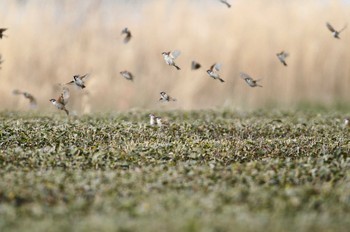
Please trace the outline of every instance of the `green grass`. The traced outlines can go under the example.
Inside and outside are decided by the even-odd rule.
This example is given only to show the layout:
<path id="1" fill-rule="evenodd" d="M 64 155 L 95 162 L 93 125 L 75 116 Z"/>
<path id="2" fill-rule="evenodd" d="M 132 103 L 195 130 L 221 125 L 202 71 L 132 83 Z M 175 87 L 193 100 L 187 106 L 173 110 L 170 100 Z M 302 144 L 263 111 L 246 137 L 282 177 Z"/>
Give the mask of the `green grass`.
<path id="1" fill-rule="evenodd" d="M 63 113 L 59 115 L 27 115 L 8 112 L 0 114 L 0 231 L 199 231 L 348 231 L 350 224 L 350 129 L 342 127 L 344 113 L 328 111 L 316 112 L 257 112 L 242 113 L 227 111 L 206 111 L 184 112 L 156 112 L 171 123 L 167 128 L 148 127 L 148 112 L 138 112 L 66 118 Z"/>

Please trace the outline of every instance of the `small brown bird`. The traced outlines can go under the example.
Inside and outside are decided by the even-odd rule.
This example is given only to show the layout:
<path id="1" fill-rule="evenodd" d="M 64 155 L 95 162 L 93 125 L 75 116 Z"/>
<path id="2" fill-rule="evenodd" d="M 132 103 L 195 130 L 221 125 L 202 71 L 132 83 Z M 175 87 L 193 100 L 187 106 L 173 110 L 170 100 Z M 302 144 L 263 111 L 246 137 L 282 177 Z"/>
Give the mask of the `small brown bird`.
<path id="1" fill-rule="evenodd" d="M 240 74 L 241 78 L 243 78 L 250 87 L 263 87 L 260 85 L 256 83 L 262 79 L 255 80 L 251 78 L 248 74 L 241 72 Z"/>
<path id="2" fill-rule="evenodd" d="M 176 99 L 168 95 L 166 92 L 162 91 L 163 92 L 160 92 L 161 97 L 160 97 L 159 101 L 166 102 L 172 101 L 176 101 Z"/>
<path id="3" fill-rule="evenodd" d="M 133 75 L 132 73 L 126 70 L 122 71 L 120 73 L 124 78 L 128 80 L 133 81 L 134 76 Z"/>
<path id="4" fill-rule="evenodd" d="M 165 61 L 168 65 L 173 66 L 178 70 L 180 70 L 180 67 L 176 65 L 174 60 L 182 53 L 178 50 L 173 50 L 175 51 L 163 52 L 162 54 Z"/>
<path id="5" fill-rule="evenodd" d="M 68 102 L 68 100 L 70 96 L 69 89 L 65 87 L 64 86 L 62 92 L 56 101 L 56 99 L 50 99 L 50 101 L 56 108 L 60 110 L 64 110 L 68 116 L 69 114 L 69 112 L 65 107 Z"/>
<path id="6" fill-rule="evenodd" d="M 201 66 L 202 65 L 195 61 L 192 61 L 191 65 L 191 69 L 194 70 L 196 70 L 200 68 Z"/>
<path id="7" fill-rule="evenodd" d="M 346 129 L 346 127 L 350 128 L 350 117 L 346 117 L 344 120 L 344 126 Z"/>
<path id="8" fill-rule="evenodd" d="M 289 54 L 283 51 L 280 51 L 282 52 L 276 54 L 276 55 L 281 63 L 285 66 L 287 66 L 287 64 L 285 60 L 289 55 Z"/>
<path id="9" fill-rule="evenodd" d="M 2 39 L 3 37 L 7 37 L 9 36 L 2 34 L 8 29 L 6 28 L 0 28 L 0 39 Z"/>
<path id="10" fill-rule="evenodd" d="M 229 8 L 232 6 L 226 1 L 228 0 L 219 0 L 220 2 L 224 4 Z"/>
<path id="11" fill-rule="evenodd" d="M 331 24 L 327 22 L 326 25 L 328 29 L 332 32 L 334 38 L 340 39 L 339 35 L 342 31 L 346 29 L 347 25 L 345 25 L 342 29 L 338 31 L 334 29 L 334 28 Z"/>
<path id="12" fill-rule="evenodd" d="M 150 125 L 153 126 L 156 124 L 156 116 L 153 114 L 149 114 L 150 120 Z"/>
<path id="13" fill-rule="evenodd" d="M 84 81 L 84 79 L 88 77 L 88 74 L 86 74 L 81 76 L 79 75 L 75 75 L 73 76 L 73 80 L 65 84 L 68 84 L 66 85 L 73 84 L 74 84 L 80 88 L 83 89 L 86 87 Z"/>
<path id="14" fill-rule="evenodd" d="M 122 35 L 125 34 L 126 35 L 123 41 L 125 42 L 123 43 L 128 43 L 132 37 L 131 33 L 128 29 L 127 27 L 123 29 L 121 33 Z"/>
<path id="15" fill-rule="evenodd" d="M 34 96 L 31 94 L 27 92 L 21 91 L 16 89 L 16 90 L 13 91 L 13 94 L 18 95 L 22 95 L 27 99 L 28 99 L 30 104 L 30 108 L 32 108 L 32 109 L 37 107 L 37 102 Z"/>
<path id="16" fill-rule="evenodd" d="M 221 69 L 221 64 L 218 64 L 216 63 L 212 65 L 209 70 L 207 70 L 208 75 L 214 79 L 217 79 L 221 81 L 221 82 L 225 82 L 224 81 L 217 72 L 218 71 Z"/>

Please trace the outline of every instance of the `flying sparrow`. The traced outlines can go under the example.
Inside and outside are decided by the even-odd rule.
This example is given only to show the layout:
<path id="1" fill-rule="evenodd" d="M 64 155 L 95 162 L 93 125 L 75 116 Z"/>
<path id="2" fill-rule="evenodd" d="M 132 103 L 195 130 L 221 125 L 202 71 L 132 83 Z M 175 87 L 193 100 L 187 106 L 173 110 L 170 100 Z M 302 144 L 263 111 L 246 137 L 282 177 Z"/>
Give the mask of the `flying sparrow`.
<path id="1" fill-rule="evenodd" d="M 134 76 L 133 75 L 133 74 L 126 70 L 125 71 L 121 71 L 120 73 L 124 78 L 128 80 L 133 81 Z"/>
<path id="2" fill-rule="evenodd" d="M 251 78 L 248 74 L 241 72 L 240 74 L 241 78 L 243 78 L 250 87 L 263 87 L 260 85 L 256 83 L 259 81 L 261 80 L 259 79 L 260 80 L 255 80 Z"/>
<path id="3" fill-rule="evenodd" d="M 181 68 L 176 65 L 174 60 L 182 53 L 178 50 L 174 50 L 173 52 L 163 52 L 162 54 L 165 61 L 168 65 L 173 66 L 178 70 L 181 70 L 179 69 Z"/>
<path id="4" fill-rule="evenodd" d="M 176 101 L 176 99 L 171 97 L 172 96 L 169 96 L 166 92 L 162 91 L 163 92 L 160 92 L 161 97 L 160 97 L 159 101 L 165 102 L 165 101 L 167 102 L 172 101 Z"/>
<path id="5" fill-rule="evenodd" d="M 282 52 L 276 54 L 281 63 L 285 66 L 287 66 L 287 64 L 285 60 L 289 55 L 289 54 L 283 51 L 280 51 Z"/>
<path id="6" fill-rule="evenodd" d="M 192 61 L 191 65 L 191 69 L 194 70 L 196 70 L 200 68 L 201 66 L 198 62 L 194 61 Z"/>
<path id="7" fill-rule="evenodd" d="M 4 38 L 2 37 L 7 37 L 7 36 L 3 34 L 7 29 L 8 28 L 0 28 L 0 39 Z"/>
<path id="8" fill-rule="evenodd" d="M 328 29 L 332 32 L 334 38 L 340 39 L 339 35 L 342 31 L 346 29 L 347 25 L 344 26 L 341 30 L 337 31 L 335 30 L 331 24 L 327 22 L 326 25 Z"/>
<path id="9" fill-rule="evenodd" d="M 153 114 L 149 114 L 150 120 L 150 125 L 153 126 L 156 124 L 156 116 Z"/>
<path id="10" fill-rule="evenodd" d="M 130 40 L 132 36 L 130 31 L 129 31 L 127 27 L 123 29 L 121 33 L 122 34 L 126 34 L 125 38 L 124 39 L 124 43 L 128 43 Z"/>
<path id="11" fill-rule="evenodd" d="M 18 95 L 22 95 L 27 99 L 29 100 L 30 106 L 32 108 L 36 108 L 37 106 L 37 102 L 33 95 L 27 92 L 24 92 L 19 90 L 15 90 L 14 89 L 13 94 Z"/>
<path id="12" fill-rule="evenodd" d="M 70 96 L 69 89 L 65 87 L 64 86 L 62 92 L 56 101 L 56 99 L 50 99 L 50 101 L 56 108 L 60 110 L 64 110 L 68 116 L 69 114 L 69 112 L 65 107 L 68 102 L 68 100 Z"/>
<path id="13" fill-rule="evenodd" d="M 86 87 L 84 83 L 84 79 L 89 75 L 87 74 L 86 74 L 82 76 L 78 75 L 74 75 L 73 78 L 73 80 L 65 84 L 68 84 L 66 85 L 70 84 L 74 84 L 80 88 L 83 89 Z"/>
<path id="14" fill-rule="evenodd" d="M 224 4 L 229 8 L 232 6 L 226 1 L 228 0 L 219 0 L 220 2 Z"/>
<path id="15" fill-rule="evenodd" d="M 222 82 L 224 82 L 224 80 L 220 78 L 220 75 L 216 72 L 220 70 L 221 66 L 221 64 L 218 64 L 216 63 L 212 65 L 209 70 L 207 70 L 208 75 L 214 79 L 217 79 L 221 81 Z"/>

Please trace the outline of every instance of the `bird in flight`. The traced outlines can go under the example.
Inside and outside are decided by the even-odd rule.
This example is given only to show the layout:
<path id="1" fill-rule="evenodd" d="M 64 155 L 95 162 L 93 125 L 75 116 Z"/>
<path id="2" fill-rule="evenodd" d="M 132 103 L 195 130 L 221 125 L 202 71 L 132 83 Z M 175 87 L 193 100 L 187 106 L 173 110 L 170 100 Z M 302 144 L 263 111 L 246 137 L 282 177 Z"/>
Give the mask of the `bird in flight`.
<path id="1" fill-rule="evenodd" d="M 134 76 L 133 75 L 132 73 L 126 70 L 122 71 L 120 73 L 124 78 L 128 80 L 133 81 Z"/>
<path id="2" fill-rule="evenodd" d="M 247 84 L 251 87 L 263 87 L 260 85 L 256 83 L 262 79 L 256 80 L 255 80 L 248 75 L 248 74 L 241 72 L 240 74 L 241 78 L 243 78 Z"/>
<path id="3" fill-rule="evenodd" d="M 7 35 L 2 34 L 8 29 L 6 28 L 0 28 L 0 39 L 4 38 L 2 37 L 7 37 Z"/>
<path id="4" fill-rule="evenodd" d="M 60 110 L 64 110 L 65 111 L 67 115 L 69 115 L 69 111 L 65 107 L 68 102 L 68 100 L 70 96 L 69 89 L 65 87 L 63 87 L 62 93 L 60 95 L 57 99 L 51 99 L 49 100 L 56 108 Z"/>
<path id="5" fill-rule="evenodd" d="M 280 61 L 284 66 L 287 66 L 287 64 L 285 60 L 289 55 L 289 54 L 283 51 L 280 51 L 282 52 L 276 54 L 276 55 Z"/>
<path id="6" fill-rule="evenodd" d="M 167 93 L 163 91 L 161 92 L 160 93 L 161 97 L 160 97 L 159 101 L 166 102 L 172 101 L 176 101 L 176 99 L 167 94 Z"/>
<path id="7" fill-rule="evenodd" d="M 208 75 L 214 79 L 217 79 L 221 81 L 221 82 L 225 82 L 224 81 L 217 72 L 221 69 L 221 64 L 216 63 L 214 64 L 210 67 L 211 68 L 207 70 Z"/>
<path id="8" fill-rule="evenodd" d="M 334 28 L 331 24 L 327 22 L 326 25 L 328 29 L 332 32 L 334 38 L 340 39 L 339 34 L 347 28 L 347 25 L 345 25 L 342 29 L 338 31 L 334 29 Z"/>
<path id="9" fill-rule="evenodd" d="M 229 8 L 232 6 L 226 1 L 228 0 L 219 0 L 220 2 L 224 4 Z"/>
<path id="10" fill-rule="evenodd" d="M 32 109 L 37 107 L 37 102 L 34 96 L 31 94 L 27 92 L 18 90 L 17 89 L 13 91 L 13 94 L 18 95 L 22 95 L 27 99 L 28 99 L 30 104 L 30 108 L 32 108 Z"/>
<path id="11" fill-rule="evenodd" d="M 125 34 L 125 37 L 123 41 L 125 42 L 123 43 L 128 43 L 132 37 L 132 36 L 130 31 L 127 27 L 123 29 L 121 33 L 122 35 Z"/>
<path id="12" fill-rule="evenodd" d="M 182 53 L 178 50 L 173 50 L 175 51 L 163 52 L 162 54 L 165 61 L 168 65 L 173 66 L 178 70 L 180 70 L 180 67 L 175 64 L 175 59 Z"/>
<path id="13" fill-rule="evenodd" d="M 202 65 L 195 61 L 192 61 L 191 65 L 191 69 L 194 70 L 196 70 L 200 68 L 201 66 Z"/>
<path id="14" fill-rule="evenodd" d="M 84 79 L 88 77 L 88 74 L 84 74 L 86 75 L 75 75 L 73 76 L 73 80 L 65 84 L 68 84 L 66 85 L 73 84 L 74 84 L 80 88 L 83 89 L 86 87 L 84 81 Z"/>

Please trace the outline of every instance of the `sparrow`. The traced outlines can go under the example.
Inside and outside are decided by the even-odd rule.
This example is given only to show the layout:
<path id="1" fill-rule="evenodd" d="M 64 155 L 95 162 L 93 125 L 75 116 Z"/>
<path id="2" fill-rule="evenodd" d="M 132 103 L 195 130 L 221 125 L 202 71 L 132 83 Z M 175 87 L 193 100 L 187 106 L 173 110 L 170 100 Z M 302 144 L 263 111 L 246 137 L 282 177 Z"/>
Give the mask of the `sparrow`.
<path id="1" fill-rule="evenodd" d="M 349 127 L 350 129 L 350 118 L 348 117 L 344 119 L 344 127 Z"/>
<path id="2" fill-rule="evenodd" d="M 178 50 L 175 50 L 171 52 L 170 51 L 168 52 L 163 52 L 162 54 L 165 61 L 168 65 L 173 66 L 178 70 L 181 70 L 179 69 L 181 68 L 176 65 L 174 60 L 182 53 Z"/>
<path id="3" fill-rule="evenodd" d="M 132 36 L 130 31 L 129 31 L 127 27 L 125 28 L 121 31 L 121 34 L 126 34 L 125 38 L 124 39 L 124 43 L 128 43 L 130 40 Z"/>
<path id="4" fill-rule="evenodd" d="M 0 28 L 0 39 L 4 38 L 2 37 L 7 37 L 7 36 L 3 34 L 7 29 L 8 28 Z"/>
<path id="5" fill-rule="evenodd" d="M 260 80 L 255 80 L 251 78 L 248 74 L 241 72 L 240 74 L 241 78 L 243 78 L 250 87 L 263 87 L 260 85 L 256 83 L 259 81 L 261 80 L 259 79 Z"/>
<path id="6" fill-rule="evenodd" d="M 219 0 L 220 2 L 224 4 L 229 8 L 232 6 L 226 1 L 228 0 Z"/>
<path id="7" fill-rule="evenodd" d="M 159 127 L 162 127 L 164 125 L 166 124 L 163 124 L 162 118 L 160 117 L 156 117 L 156 122 Z"/>
<path id="8" fill-rule="evenodd" d="M 83 89 L 86 87 L 84 83 L 84 82 L 83 78 L 84 79 L 89 75 L 87 74 L 86 74 L 82 76 L 78 75 L 74 75 L 73 78 L 73 80 L 65 84 L 68 84 L 66 85 L 73 84 L 74 84 L 80 88 Z"/>
<path id="9" fill-rule="evenodd" d="M 337 31 L 335 30 L 331 24 L 327 22 L 326 25 L 328 29 L 332 32 L 334 38 L 340 39 L 339 35 L 342 31 L 346 29 L 347 25 L 344 26 L 341 30 Z"/>
<path id="10" fill-rule="evenodd" d="M 150 126 L 154 126 L 156 123 L 156 116 L 153 114 L 149 114 L 150 120 Z"/>
<path id="11" fill-rule="evenodd" d="M 171 97 L 172 96 L 169 96 L 166 92 L 162 91 L 163 92 L 160 92 L 161 97 L 160 97 L 159 101 L 165 102 L 165 101 L 167 102 L 172 101 L 176 101 L 176 99 Z"/>
<path id="12" fill-rule="evenodd" d="M 14 89 L 13 94 L 18 95 L 22 95 L 29 100 L 30 106 L 32 108 L 36 108 L 37 106 L 37 102 L 33 95 L 27 92 L 24 92 L 19 90 L 15 90 Z"/>
<path id="13" fill-rule="evenodd" d="M 220 70 L 221 66 L 221 64 L 218 64 L 216 63 L 212 65 L 209 70 L 207 70 L 208 75 L 214 79 L 217 79 L 221 81 L 222 82 L 224 82 L 224 80 L 220 78 L 220 75 L 216 72 Z"/>
<path id="14" fill-rule="evenodd" d="M 64 86 L 62 92 L 56 101 L 56 99 L 51 99 L 49 100 L 56 108 L 60 110 L 64 110 L 68 116 L 69 114 L 69 112 L 65 107 L 68 102 L 68 100 L 70 96 L 69 89 L 65 87 Z"/>
<path id="15" fill-rule="evenodd" d="M 121 71 L 120 73 L 124 78 L 128 80 L 133 81 L 134 76 L 133 75 L 133 74 L 128 71 L 124 70 L 126 71 Z"/>
<path id="16" fill-rule="evenodd" d="M 289 54 L 283 51 L 280 51 L 282 52 L 276 54 L 276 55 L 280 61 L 284 66 L 287 66 L 287 64 L 285 60 L 289 55 Z"/>
<path id="17" fill-rule="evenodd" d="M 192 61 L 191 65 L 191 69 L 194 70 L 196 70 L 200 68 L 201 66 L 198 62 L 194 61 Z"/>

